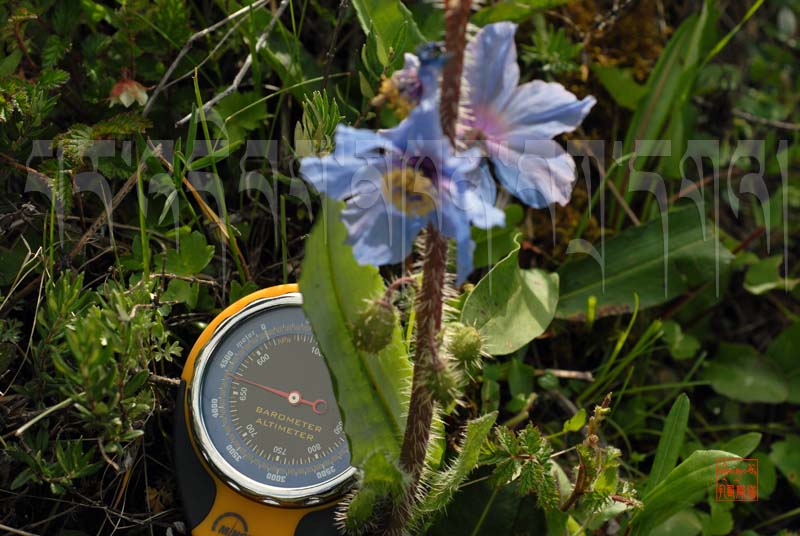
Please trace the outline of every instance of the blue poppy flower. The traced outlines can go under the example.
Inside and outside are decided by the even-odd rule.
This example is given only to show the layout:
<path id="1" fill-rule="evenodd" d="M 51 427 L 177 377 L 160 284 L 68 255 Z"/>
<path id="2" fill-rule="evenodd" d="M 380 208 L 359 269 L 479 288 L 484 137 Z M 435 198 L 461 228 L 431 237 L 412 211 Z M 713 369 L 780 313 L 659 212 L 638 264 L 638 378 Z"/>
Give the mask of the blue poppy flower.
<path id="1" fill-rule="evenodd" d="M 450 143 L 441 130 L 437 97 L 428 97 L 424 88 L 422 97 L 409 116 L 393 129 L 376 132 L 339 125 L 335 134 L 336 147 L 333 154 L 320 157 L 307 157 L 301 160 L 300 175 L 319 191 L 333 198 L 346 201 L 342 216 L 355 257 L 361 264 L 383 265 L 401 262 L 410 253 L 413 242 L 423 228 L 431 224 L 446 236 L 455 240 L 457 245 L 457 282 L 463 281 L 472 270 L 472 254 L 475 246 L 471 239 L 470 224 L 483 228 L 504 224 L 504 213 L 495 207 L 496 187 L 482 164 L 483 157 L 477 148 L 459 153 L 454 152 Z M 422 80 L 432 75 L 424 63 L 419 72 Z"/>
<path id="2" fill-rule="evenodd" d="M 492 161 L 498 180 L 511 192 L 529 206 L 540 208 L 556 202 L 563 205 L 569 200 L 575 179 L 575 164 L 573 159 L 552 137 L 574 130 L 582 121 L 597 101 L 590 96 L 580 100 L 560 84 L 538 80 L 519 85 L 519 71 L 514 35 L 517 25 L 507 22 L 485 25 L 467 45 L 463 78 L 462 107 L 464 112 L 459 119 L 458 136 L 466 141 L 481 142 Z"/>

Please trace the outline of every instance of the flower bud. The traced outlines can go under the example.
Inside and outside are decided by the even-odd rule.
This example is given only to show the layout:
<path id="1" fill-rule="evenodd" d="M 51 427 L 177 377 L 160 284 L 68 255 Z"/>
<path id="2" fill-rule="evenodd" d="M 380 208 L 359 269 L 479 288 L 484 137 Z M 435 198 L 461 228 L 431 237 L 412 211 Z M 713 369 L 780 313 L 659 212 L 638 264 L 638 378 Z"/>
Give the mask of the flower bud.
<path id="1" fill-rule="evenodd" d="M 123 78 L 113 86 L 109 96 L 110 107 L 117 103 L 121 104 L 127 108 L 131 106 L 135 100 L 141 106 L 145 105 L 148 99 L 147 88 L 138 82 L 134 80 Z"/>
<path id="2" fill-rule="evenodd" d="M 372 353 L 378 353 L 391 342 L 396 322 L 396 311 L 392 304 L 383 299 L 378 299 L 369 302 L 356 320 L 353 326 L 354 342 L 359 349 Z"/>
<path id="3" fill-rule="evenodd" d="M 426 386 L 432 397 L 443 406 L 446 407 L 459 398 L 460 394 L 460 380 L 457 371 L 451 366 L 450 362 L 441 359 L 428 366 L 426 372 Z"/>
<path id="4" fill-rule="evenodd" d="M 467 326 L 459 323 L 455 323 L 450 326 L 450 334 L 447 347 L 448 352 L 458 361 L 465 364 L 477 362 L 481 356 L 481 350 L 483 342 L 481 337 L 477 329 L 471 326 Z"/>

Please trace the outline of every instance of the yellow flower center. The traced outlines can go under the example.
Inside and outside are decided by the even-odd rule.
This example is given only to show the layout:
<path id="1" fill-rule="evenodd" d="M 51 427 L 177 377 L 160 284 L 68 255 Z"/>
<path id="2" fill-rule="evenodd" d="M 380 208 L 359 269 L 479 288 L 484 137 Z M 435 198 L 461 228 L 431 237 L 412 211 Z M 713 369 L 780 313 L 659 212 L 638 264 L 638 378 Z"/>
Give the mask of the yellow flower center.
<path id="1" fill-rule="evenodd" d="M 395 81 L 389 77 L 384 77 L 379 88 L 379 93 L 382 101 L 386 103 L 394 111 L 398 118 L 402 119 L 406 117 L 414 107 L 414 103 L 411 102 L 403 95 Z"/>
<path id="2" fill-rule="evenodd" d="M 400 169 L 394 169 L 383 176 L 384 182 L 383 186 L 385 197 L 390 200 L 396 208 L 411 216 L 421 216 L 430 212 L 435 209 L 436 189 L 432 181 L 427 177 L 411 168 L 404 166 Z"/>

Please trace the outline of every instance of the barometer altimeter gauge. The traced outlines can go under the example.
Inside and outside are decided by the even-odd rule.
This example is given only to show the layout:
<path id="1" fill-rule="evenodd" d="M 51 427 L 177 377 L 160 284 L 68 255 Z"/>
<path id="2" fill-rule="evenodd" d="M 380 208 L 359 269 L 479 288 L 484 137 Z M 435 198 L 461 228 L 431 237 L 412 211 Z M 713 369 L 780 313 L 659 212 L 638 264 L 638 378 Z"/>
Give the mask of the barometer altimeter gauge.
<path id="1" fill-rule="evenodd" d="M 334 534 L 331 505 L 352 485 L 355 469 L 350 466 L 350 454 L 328 370 L 302 307 L 302 299 L 295 284 L 264 289 L 240 300 L 221 313 L 202 334 L 188 358 L 183 375 L 186 388 L 181 394 L 182 407 L 178 413 L 176 463 L 186 512 L 195 535 L 229 534 L 256 535 Z"/>

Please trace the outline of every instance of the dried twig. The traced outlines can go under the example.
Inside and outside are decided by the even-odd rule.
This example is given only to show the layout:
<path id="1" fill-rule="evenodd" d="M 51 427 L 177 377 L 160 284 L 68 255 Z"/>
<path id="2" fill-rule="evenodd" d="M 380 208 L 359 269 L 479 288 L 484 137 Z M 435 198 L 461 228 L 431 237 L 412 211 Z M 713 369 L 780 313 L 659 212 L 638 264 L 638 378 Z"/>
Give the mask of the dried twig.
<path id="1" fill-rule="evenodd" d="M 129 177 L 113 198 L 110 209 L 101 213 L 73 248 L 69 255 L 70 259 L 74 258 L 101 226 L 105 224 L 110 212 L 112 212 L 133 188 L 137 181 L 139 176 L 147 170 L 146 159 L 142 159 L 138 166 L 136 171 Z M 161 157 L 162 147 L 163 146 L 159 145 L 151 150 L 152 156 L 156 158 Z"/>
<path id="2" fill-rule="evenodd" d="M 36 534 L 18 529 L 13 528 L 6 525 L 0 524 L 0 529 L 14 535 L 21 536 L 38 536 Z"/>
<path id="3" fill-rule="evenodd" d="M 202 109 L 207 112 L 220 101 L 229 95 L 236 91 L 251 67 L 253 59 L 252 53 L 249 53 L 230 86 L 205 103 Z M 282 0 L 272 19 L 265 30 L 258 39 L 255 46 L 256 53 L 264 47 L 269 36 L 289 3 L 289 0 Z M 192 112 L 176 122 L 176 126 L 180 126 L 191 120 L 192 114 Z"/>
<path id="4" fill-rule="evenodd" d="M 182 183 L 189 191 L 197 203 L 203 213 L 216 227 L 226 240 L 236 242 L 235 236 L 229 234 L 227 225 L 221 219 L 205 201 L 194 186 L 185 175 L 182 178 Z M 238 257 L 247 280 L 252 280 L 252 276 L 250 272 L 249 267 L 241 252 L 241 248 L 235 243 L 235 253 Z M 158 158 L 171 175 L 174 172 L 172 163 L 159 153 Z M 148 146 L 152 148 L 152 143 L 148 139 Z"/>
<path id="5" fill-rule="evenodd" d="M 593 374 L 589 371 L 580 371 L 556 369 L 535 369 L 535 376 L 542 376 L 547 374 L 551 374 L 557 378 L 572 379 L 590 382 L 594 382 Z"/>
<path id="6" fill-rule="evenodd" d="M 18 428 L 13 434 L 17 437 L 22 436 L 29 428 L 42 419 L 53 413 L 65 408 L 72 404 L 75 400 L 72 398 L 68 398 L 44 410 L 27 422 Z"/>
<path id="7" fill-rule="evenodd" d="M 142 113 L 145 116 L 149 113 L 156 99 L 167 86 L 167 83 L 180 62 L 189 51 L 195 42 L 205 37 L 222 26 L 255 9 L 259 8 L 268 2 L 268 0 L 257 0 L 251 4 L 240 9 L 214 24 L 192 35 L 187 41 L 163 76 L 146 105 Z M 226 33 L 220 42 L 211 52 L 208 57 L 211 57 L 214 53 L 227 39 L 235 28 L 235 27 Z M 201 65 L 209 58 L 205 58 Z M 185 75 L 179 79 L 185 78 Z"/>
<path id="8" fill-rule="evenodd" d="M 160 385 L 164 385 L 172 387 L 179 387 L 181 384 L 181 380 L 176 378 L 172 378 L 150 373 L 148 380 L 151 384 Z"/>
<path id="9" fill-rule="evenodd" d="M 732 113 L 733 115 L 749 122 L 755 123 L 779 129 L 793 131 L 800 131 L 800 123 L 794 123 L 764 118 L 739 109 L 733 108 Z"/>
<path id="10" fill-rule="evenodd" d="M 336 21 L 329 48 L 326 54 L 326 58 L 324 75 L 322 83 L 322 89 L 325 90 L 328 82 L 331 66 L 332 66 L 339 34 L 342 25 L 349 6 L 349 0 L 341 0 Z"/>
<path id="11" fill-rule="evenodd" d="M 613 181 L 608 180 L 606 183 L 609 190 L 618 202 L 626 214 L 629 218 L 636 226 L 640 225 L 640 221 L 629 205 L 624 198 L 620 193 Z"/>

